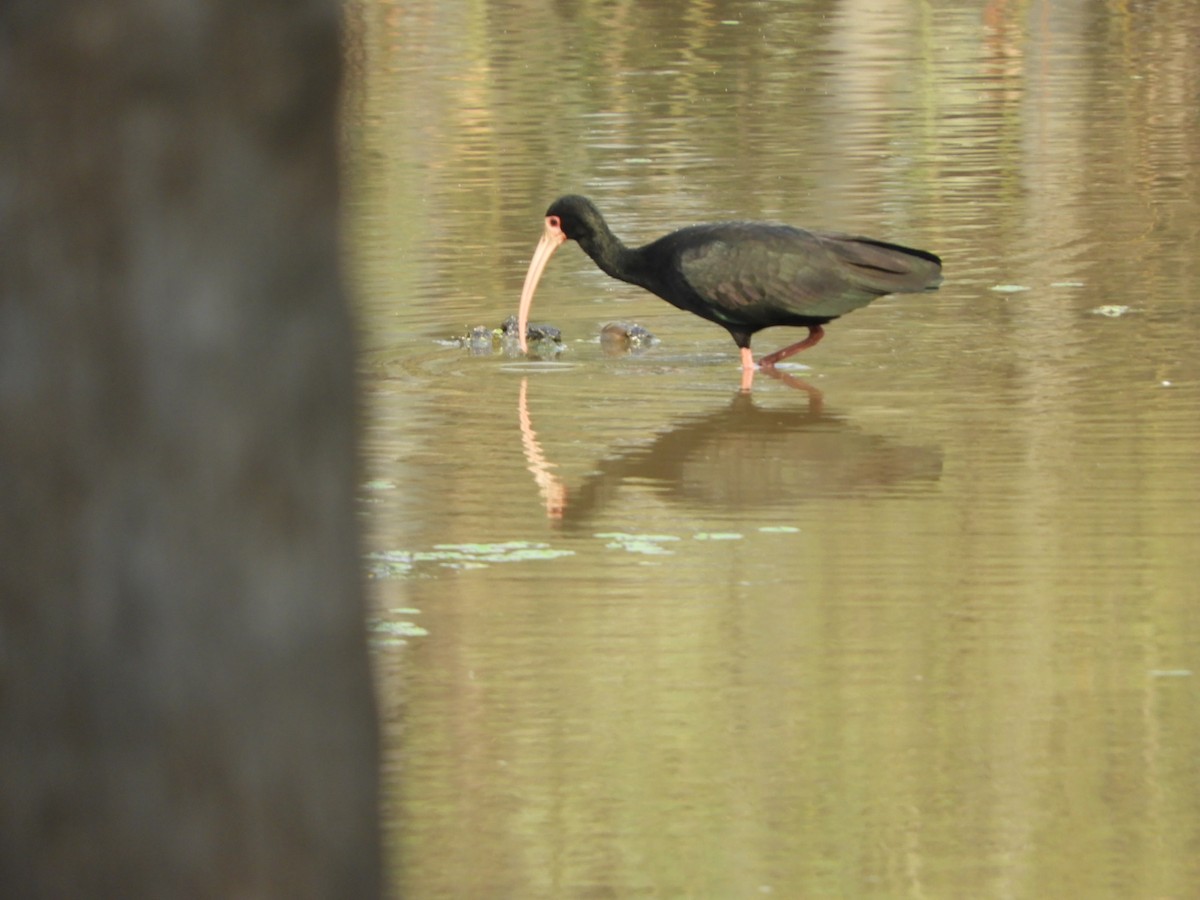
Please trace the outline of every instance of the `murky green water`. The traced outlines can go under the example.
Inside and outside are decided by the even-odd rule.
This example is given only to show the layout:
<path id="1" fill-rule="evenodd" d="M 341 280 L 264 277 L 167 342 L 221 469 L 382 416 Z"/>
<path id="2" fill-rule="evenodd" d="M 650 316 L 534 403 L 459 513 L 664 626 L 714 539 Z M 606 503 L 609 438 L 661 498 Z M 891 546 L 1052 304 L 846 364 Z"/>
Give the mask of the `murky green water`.
<path id="1" fill-rule="evenodd" d="M 865 0 L 733 3 L 383 2 L 350 5 L 346 150 L 351 202 L 346 234 L 364 330 L 368 473 L 364 499 L 392 787 L 388 814 L 397 884 L 407 897 L 984 897 L 1193 898 L 1200 889 L 1200 209 L 1200 11 L 1191 0 Z M 724 331 L 605 276 L 572 244 L 555 256 L 539 291 L 534 317 L 562 327 L 569 348 L 553 362 L 474 352 L 441 341 L 512 314 L 546 206 L 562 192 L 588 193 L 631 243 L 707 218 L 768 218 L 892 239 L 941 253 L 948 279 L 938 294 L 890 297 L 828 325 L 826 341 L 741 396 L 736 348 Z M 613 318 L 640 321 L 662 340 L 644 353 L 611 355 L 595 336 Z M 799 338 L 781 328 L 757 335 L 759 353 Z"/>

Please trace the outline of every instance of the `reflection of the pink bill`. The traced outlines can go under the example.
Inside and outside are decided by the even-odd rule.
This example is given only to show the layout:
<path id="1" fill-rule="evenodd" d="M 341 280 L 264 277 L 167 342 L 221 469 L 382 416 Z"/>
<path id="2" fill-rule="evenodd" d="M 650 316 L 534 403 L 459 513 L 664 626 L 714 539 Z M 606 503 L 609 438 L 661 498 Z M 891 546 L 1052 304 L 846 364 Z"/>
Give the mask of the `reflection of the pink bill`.
<path id="1" fill-rule="evenodd" d="M 566 506 L 567 489 L 564 483 L 551 471 L 555 467 L 546 458 L 532 426 L 527 400 L 528 378 L 522 378 L 519 391 L 518 412 L 523 447 L 529 470 L 533 475 L 545 506 L 547 517 L 551 519 L 561 519 Z"/>

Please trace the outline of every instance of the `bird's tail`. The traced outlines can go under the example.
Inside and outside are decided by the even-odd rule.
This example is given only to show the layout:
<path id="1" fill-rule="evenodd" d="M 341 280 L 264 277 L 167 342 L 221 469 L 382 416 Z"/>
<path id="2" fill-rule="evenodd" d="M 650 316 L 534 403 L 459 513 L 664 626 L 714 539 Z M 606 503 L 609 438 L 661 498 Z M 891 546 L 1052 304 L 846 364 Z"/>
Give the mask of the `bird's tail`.
<path id="1" fill-rule="evenodd" d="M 830 248 L 851 269 L 860 285 L 881 294 L 915 292 L 934 290 L 942 283 L 941 258 L 930 252 L 859 236 L 839 236 L 829 243 Z"/>

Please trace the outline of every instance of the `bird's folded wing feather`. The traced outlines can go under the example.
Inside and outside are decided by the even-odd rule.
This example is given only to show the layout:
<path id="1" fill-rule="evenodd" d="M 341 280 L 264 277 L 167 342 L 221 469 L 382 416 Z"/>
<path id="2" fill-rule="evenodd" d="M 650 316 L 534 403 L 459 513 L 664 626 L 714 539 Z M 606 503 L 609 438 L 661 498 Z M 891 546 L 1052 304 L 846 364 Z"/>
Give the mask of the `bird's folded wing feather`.
<path id="1" fill-rule="evenodd" d="M 929 290 L 941 282 L 941 263 L 933 254 L 868 238 L 836 233 L 812 232 L 788 226 L 753 223 L 724 223 L 693 228 L 679 250 L 679 270 L 690 286 L 700 297 L 737 317 L 759 318 L 779 309 L 801 316 L 833 318 L 865 305 L 885 294 Z"/>
<path id="2" fill-rule="evenodd" d="M 707 301 L 735 315 L 757 317 L 779 309 L 797 315 L 833 318 L 862 306 L 889 290 L 877 290 L 878 276 L 868 267 L 865 276 L 859 274 L 858 258 L 871 265 L 873 256 L 848 252 L 824 236 L 786 226 L 732 225 L 713 230 L 707 241 L 690 244 L 680 251 L 679 269 L 693 290 Z"/>
<path id="3" fill-rule="evenodd" d="M 819 233 L 814 236 L 839 262 L 844 277 L 879 293 L 918 292 L 936 287 L 942 281 L 940 260 L 931 253 L 864 237 L 833 233 Z"/>

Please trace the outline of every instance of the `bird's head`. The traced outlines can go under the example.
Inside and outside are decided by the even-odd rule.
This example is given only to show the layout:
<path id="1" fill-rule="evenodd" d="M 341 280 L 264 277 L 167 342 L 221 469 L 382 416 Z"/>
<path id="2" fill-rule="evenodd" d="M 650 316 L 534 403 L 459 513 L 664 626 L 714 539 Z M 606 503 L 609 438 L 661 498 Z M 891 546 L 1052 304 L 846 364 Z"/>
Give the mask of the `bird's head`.
<path id="1" fill-rule="evenodd" d="M 566 195 L 553 202 L 546 212 L 543 234 L 536 248 L 529 266 L 523 287 L 518 314 L 518 330 L 520 346 L 523 352 L 527 352 L 526 332 L 529 312 L 538 282 L 553 253 L 567 240 L 574 240 L 587 246 L 604 227 L 603 220 L 598 210 L 587 198 L 576 195 Z"/>
<path id="2" fill-rule="evenodd" d="M 599 212 L 589 199 L 578 195 L 566 195 L 556 200 L 547 210 L 545 215 L 547 229 L 560 231 L 565 239 L 586 242 L 597 233 L 598 225 L 603 221 Z"/>

